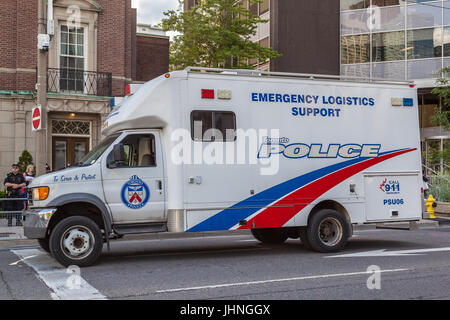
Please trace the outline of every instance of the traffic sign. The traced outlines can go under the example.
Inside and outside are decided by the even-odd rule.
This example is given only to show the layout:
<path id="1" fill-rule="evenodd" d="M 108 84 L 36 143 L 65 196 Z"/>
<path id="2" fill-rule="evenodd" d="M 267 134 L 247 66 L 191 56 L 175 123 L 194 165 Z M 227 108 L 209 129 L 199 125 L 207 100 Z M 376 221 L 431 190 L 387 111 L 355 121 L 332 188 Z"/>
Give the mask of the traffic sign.
<path id="1" fill-rule="evenodd" d="M 32 131 L 38 131 L 42 129 L 41 113 L 42 107 L 41 109 L 41 105 L 36 105 L 32 110 Z"/>

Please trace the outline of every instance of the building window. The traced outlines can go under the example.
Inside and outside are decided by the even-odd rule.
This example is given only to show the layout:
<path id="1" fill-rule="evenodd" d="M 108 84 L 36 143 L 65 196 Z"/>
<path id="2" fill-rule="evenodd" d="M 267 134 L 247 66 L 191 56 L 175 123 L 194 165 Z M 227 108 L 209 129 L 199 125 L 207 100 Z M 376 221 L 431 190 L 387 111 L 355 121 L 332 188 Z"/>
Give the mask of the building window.
<path id="1" fill-rule="evenodd" d="M 433 5 L 425 5 L 421 4 L 415 5 L 409 5 L 407 8 L 407 18 L 408 26 L 407 24 L 408 29 L 430 27 L 442 25 L 442 12 L 441 3 L 437 3 Z"/>
<path id="2" fill-rule="evenodd" d="M 341 0 L 341 11 L 350 10 L 362 9 L 367 8 L 370 6 L 370 0 Z"/>
<path id="3" fill-rule="evenodd" d="M 256 15 L 258 15 L 258 4 L 254 3 L 250 3 L 249 8 L 249 9 L 251 13 L 251 14 Z"/>
<path id="4" fill-rule="evenodd" d="M 386 6 L 393 6 L 403 4 L 406 2 L 403 0 L 372 0 L 372 5 L 375 6 L 383 7 Z"/>
<path id="5" fill-rule="evenodd" d="M 450 1 L 444 1 L 443 4 L 443 15 L 444 19 L 443 24 L 446 25 L 450 25 Z"/>
<path id="6" fill-rule="evenodd" d="M 405 59 L 405 35 L 404 31 L 400 31 L 396 32 L 392 32 L 373 34 L 372 43 L 372 58 L 373 62 L 392 61 Z"/>
<path id="7" fill-rule="evenodd" d="M 53 119 L 52 122 L 52 135 L 77 135 L 90 136 L 91 130 L 91 125 L 90 121 L 85 121 L 63 120 L 57 120 Z"/>
<path id="8" fill-rule="evenodd" d="M 61 91 L 65 91 L 83 93 L 84 89 L 85 51 L 85 28 L 82 27 L 78 28 L 69 28 L 68 26 L 62 25 L 60 30 L 60 52 L 59 56 L 60 68 L 60 78 L 59 82 Z"/>
<path id="9" fill-rule="evenodd" d="M 259 14 L 261 15 L 268 11 L 269 11 L 270 1 L 268 0 L 264 0 L 263 2 L 259 4 Z"/>
<path id="10" fill-rule="evenodd" d="M 267 37 L 259 41 L 259 45 L 265 48 L 270 48 L 270 44 L 269 37 Z"/>
<path id="11" fill-rule="evenodd" d="M 442 28 L 430 28 L 432 29 L 410 30 L 408 32 L 408 45 L 407 49 L 408 55 L 408 59 L 417 59 L 428 58 L 441 57 L 442 53 Z"/>
<path id="12" fill-rule="evenodd" d="M 370 35 L 355 35 L 353 36 L 345 36 L 341 38 L 341 56 L 342 64 L 365 63 L 370 61 Z"/>
<path id="13" fill-rule="evenodd" d="M 444 55 L 445 56 L 447 57 L 450 56 L 450 27 L 444 27 L 443 31 L 444 35 L 443 37 Z"/>
<path id="14" fill-rule="evenodd" d="M 191 136 L 194 141 L 199 141 L 210 142 L 214 141 L 218 142 L 223 141 L 234 141 L 236 138 L 236 118 L 234 112 L 214 111 L 193 111 L 191 114 Z"/>

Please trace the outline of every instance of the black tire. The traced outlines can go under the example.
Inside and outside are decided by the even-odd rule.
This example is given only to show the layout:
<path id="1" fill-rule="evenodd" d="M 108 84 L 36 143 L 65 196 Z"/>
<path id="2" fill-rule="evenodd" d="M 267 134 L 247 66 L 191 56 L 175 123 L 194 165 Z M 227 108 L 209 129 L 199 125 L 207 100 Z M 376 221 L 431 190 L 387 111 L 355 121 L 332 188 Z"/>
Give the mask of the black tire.
<path id="1" fill-rule="evenodd" d="M 285 242 L 288 238 L 288 234 L 283 229 L 277 228 L 270 228 L 266 229 L 251 229 L 252 235 L 259 241 L 263 243 L 270 244 L 281 244 Z"/>
<path id="2" fill-rule="evenodd" d="M 351 234 L 351 224 L 346 220 L 345 216 L 337 211 L 329 209 L 325 209 L 315 213 L 310 219 L 308 225 L 306 235 L 311 248 L 316 251 L 324 253 L 340 251 L 344 248 Z"/>
<path id="3" fill-rule="evenodd" d="M 302 244 L 306 249 L 311 250 L 312 248 L 309 242 L 307 235 L 307 228 L 305 227 L 300 227 L 298 233 L 299 231 L 299 234 L 300 240 Z"/>
<path id="4" fill-rule="evenodd" d="M 103 239 L 101 231 L 98 225 L 92 220 L 86 217 L 80 216 L 72 216 L 62 220 L 54 227 L 50 236 L 50 251 L 52 255 L 61 265 L 66 266 L 75 265 L 81 267 L 89 266 L 95 263 L 101 253 L 103 245 Z"/>
<path id="5" fill-rule="evenodd" d="M 50 253 L 49 240 L 48 236 L 47 238 L 42 239 L 38 239 L 38 242 L 41 248 L 42 249 L 48 253 Z"/>

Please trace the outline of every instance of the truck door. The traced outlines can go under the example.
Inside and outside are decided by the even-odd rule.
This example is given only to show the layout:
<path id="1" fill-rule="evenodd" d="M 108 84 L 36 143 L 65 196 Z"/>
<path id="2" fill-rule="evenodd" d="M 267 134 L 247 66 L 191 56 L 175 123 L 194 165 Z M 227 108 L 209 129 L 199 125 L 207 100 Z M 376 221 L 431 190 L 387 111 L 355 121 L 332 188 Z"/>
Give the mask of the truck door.
<path id="1" fill-rule="evenodd" d="M 111 151 L 102 163 L 103 188 L 106 201 L 110 208 L 113 216 L 113 220 L 115 224 L 129 224 L 134 223 L 157 222 L 165 221 L 165 186 L 163 160 L 162 152 L 159 133 L 155 131 L 151 133 L 130 133 L 117 142 L 123 144 L 125 153 L 125 159 L 124 163 L 118 164 L 113 163 L 113 152 Z"/>

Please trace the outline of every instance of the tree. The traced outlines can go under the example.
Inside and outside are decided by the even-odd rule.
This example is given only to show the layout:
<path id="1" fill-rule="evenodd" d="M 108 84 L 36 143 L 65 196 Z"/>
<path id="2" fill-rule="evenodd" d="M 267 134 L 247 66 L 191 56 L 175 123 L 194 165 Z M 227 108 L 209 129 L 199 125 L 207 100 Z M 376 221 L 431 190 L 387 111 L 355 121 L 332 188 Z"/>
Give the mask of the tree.
<path id="1" fill-rule="evenodd" d="M 432 93 L 438 95 L 442 102 L 442 106 L 437 106 L 435 109 L 435 115 L 431 118 L 432 122 L 436 125 L 441 126 L 448 131 L 450 131 L 450 67 L 445 67 L 440 71 L 441 77 L 437 79 L 436 83 L 437 87 L 432 90 Z"/>
<path id="2" fill-rule="evenodd" d="M 18 164 L 19 166 L 20 172 L 25 172 L 28 165 L 34 165 L 32 155 L 26 150 L 24 150 L 19 158 Z"/>
<path id="3" fill-rule="evenodd" d="M 262 47 L 259 43 L 251 41 L 251 37 L 256 34 L 258 24 L 269 22 L 253 14 L 238 1 L 234 0 L 204 0 L 199 4 L 186 11 L 167 11 L 161 25 L 165 31 L 173 31 L 177 34 L 172 41 L 170 49 L 170 59 L 171 69 L 183 69 L 189 66 L 197 66 L 217 68 L 223 67 L 228 68 L 252 69 L 252 65 L 249 61 L 255 59 L 262 61 L 281 56 L 271 48 Z M 259 3 L 263 0 L 247 0 L 251 4 Z"/>

